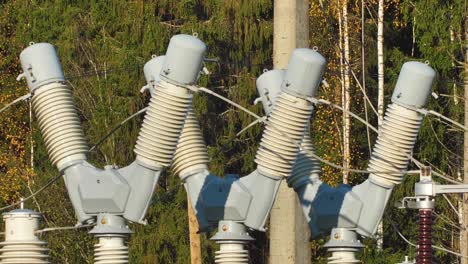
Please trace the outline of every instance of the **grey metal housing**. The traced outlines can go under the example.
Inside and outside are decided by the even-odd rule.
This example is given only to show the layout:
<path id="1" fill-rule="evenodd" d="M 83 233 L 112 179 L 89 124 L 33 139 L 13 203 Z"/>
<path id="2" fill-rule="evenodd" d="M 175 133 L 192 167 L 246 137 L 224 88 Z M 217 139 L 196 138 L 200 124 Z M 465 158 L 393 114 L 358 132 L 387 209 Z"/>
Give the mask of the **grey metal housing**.
<path id="1" fill-rule="evenodd" d="M 96 168 L 86 161 L 86 155 L 75 159 L 66 160 L 58 168 L 63 175 L 69 195 L 79 222 L 94 222 L 97 215 L 106 214 L 121 216 L 130 221 L 145 224 L 144 218 L 151 201 L 152 196 L 162 169 L 135 162 L 124 168 L 120 169 L 113 166 L 107 166 L 103 169 Z M 168 56 L 164 59 L 166 72 L 163 77 L 177 86 L 182 87 L 195 81 L 203 61 L 204 54 L 206 47 L 204 43 L 194 37 L 185 35 L 179 35 L 172 38 L 167 51 Z M 58 57 L 52 45 L 45 43 L 33 44 L 22 52 L 20 58 L 26 80 L 31 91 L 41 88 L 47 88 L 47 84 L 65 81 Z M 56 123 L 62 121 L 51 119 L 45 121 Z M 151 78 L 157 82 L 158 73 Z M 69 97 L 67 102 L 72 101 Z"/>
<path id="2" fill-rule="evenodd" d="M 233 175 L 227 175 L 222 179 L 204 169 L 195 171 L 180 176 L 189 195 L 201 229 L 205 231 L 210 230 L 216 226 L 220 220 L 239 222 L 252 229 L 265 231 L 265 225 L 274 202 L 283 176 L 264 173 L 257 169 L 248 175 L 240 178 Z M 321 55 L 311 50 L 299 49 L 295 56 L 302 54 L 305 58 L 291 59 L 289 68 L 293 70 L 304 67 L 300 74 L 294 74 L 279 70 L 264 72 L 257 80 L 257 88 L 262 102 L 266 109 L 270 109 L 271 103 L 280 93 L 278 89 L 282 82 L 282 76 L 286 75 L 290 76 L 290 81 L 296 85 L 293 92 L 285 91 L 286 93 L 302 97 L 308 95 L 314 96 L 321 81 L 321 75 L 325 66 L 325 59 L 318 59 Z M 303 80 L 312 76 L 312 82 Z"/>
<path id="3" fill-rule="evenodd" d="M 379 222 L 380 222 L 394 185 L 378 180 L 378 176 L 371 173 L 372 177 L 361 184 L 353 187 L 346 185 L 340 185 L 336 189 L 322 182 L 316 174 L 312 174 L 303 181 L 296 181 L 296 183 L 291 185 L 297 193 L 313 235 L 315 237 L 328 232 L 335 227 L 351 229 L 364 236 L 373 236 L 376 232 Z M 410 109 L 417 107 L 421 107 L 427 102 L 427 98 L 430 93 L 433 79 L 435 75 L 433 70 L 426 65 L 416 62 L 410 62 L 403 65 L 398 82 L 393 94 L 392 101 Z M 383 137 L 379 134 L 379 138 Z"/>

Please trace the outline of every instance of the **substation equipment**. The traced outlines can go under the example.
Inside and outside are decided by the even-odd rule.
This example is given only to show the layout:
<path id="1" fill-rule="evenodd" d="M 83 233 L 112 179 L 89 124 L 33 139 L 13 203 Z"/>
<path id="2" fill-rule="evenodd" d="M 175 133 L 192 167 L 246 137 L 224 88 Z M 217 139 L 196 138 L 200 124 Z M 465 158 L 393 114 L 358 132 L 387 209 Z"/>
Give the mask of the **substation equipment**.
<path id="1" fill-rule="evenodd" d="M 263 231 L 282 179 L 296 191 L 313 236 L 332 234 L 325 246 L 331 254 L 328 263 L 360 263 L 355 254 L 364 246 L 359 240 L 359 236 L 369 237 L 374 236 L 394 186 L 401 183 L 407 168 L 423 117 L 417 110 L 427 103 L 435 73 L 428 65 L 417 62 L 408 62 L 403 65 L 392 97 L 392 103 L 388 106 L 368 165 L 369 177 L 365 182 L 353 187 L 344 184 L 334 188 L 320 181 L 321 163 L 314 157 L 310 121 L 318 88 L 321 83 L 326 61 L 322 55 L 312 49 L 296 49 L 291 55 L 287 69 L 266 71 L 257 80 L 257 89 L 266 114 L 265 128 L 255 158 L 256 170 L 244 177 L 234 175 L 216 176 L 208 170 L 209 157 L 199 124 L 193 109 L 192 99 L 204 60 L 206 45 L 196 37 L 182 34 L 172 37 L 165 55 L 153 57 L 143 68 L 147 85 L 142 89 L 151 91 L 151 99 L 134 150 L 136 157 L 134 162 L 122 169 L 110 164 L 99 170 L 87 161 L 88 148 L 79 117 L 74 104 L 70 87 L 67 83 L 54 47 L 46 43 L 32 44 L 19 55 L 23 72 L 20 76 L 26 80 L 32 96 L 32 105 L 52 163 L 62 174 L 79 224 L 96 224 L 90 232 L 99 241 L 95 246 L 95 263 L 128 263 L 127 241 L 132 232 L 127 225 L 128 221 L 146 225 L 145 216 L 161 172 L 169 166 L 181 179 L 189 196 L 202 232 L 218 229 L 212 239 L 221 246 L 215 254 L 215 263 L 249 263 L 249 253 L 245 246 L 254 239 L 248 234 L 253 230 Z M 36 234 L 40 214 L 21 208 L 4 214 L 7 229 L 6 238 L 2 245 L 0 263 L 19 263 L 9 261 L 10 257 L 28 251 L 29 263 L 48 263 L 47 250 Z M 423 184 L 417 186 L 415 207 L 425 212 L 420 218 L 429 219 L 435 194 L 445 191 L 458 192 L 452 187 L 443 188 L 422 177 Z M 424 243 L 419 254 L 428 254 Z"/>

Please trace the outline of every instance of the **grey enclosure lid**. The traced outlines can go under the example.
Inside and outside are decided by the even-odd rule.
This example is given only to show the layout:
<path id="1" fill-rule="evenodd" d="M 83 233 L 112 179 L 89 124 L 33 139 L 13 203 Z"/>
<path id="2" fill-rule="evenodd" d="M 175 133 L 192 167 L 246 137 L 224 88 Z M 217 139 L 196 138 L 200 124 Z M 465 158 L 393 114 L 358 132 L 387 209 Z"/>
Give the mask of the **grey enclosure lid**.
<path id="1" fill-rule="evenodd" d="M 397 83 L 392 96 L 392 102 L 396 103 L 403 106 L 408 106 L 418 108 L 423 107 L 427 102 L 430 94 L 433 81 L 435 77 L 435 71 L 429 66 L 423 63 L 414 61 L 410 61 L 403 64 L 402 68 L 399 75 Z"/>
<path id="2" fill-rule="evenodd" d="M 181 34 L 172 37 L 170 41 L 161 73 L 161 79 L 177 84 L 184 85 L 195 83 L 202 67 L 206 46 L 202 41 L 195 37 L 190 35 Z"/>
<path id="3" fill-rule="evenodd" d="M 282 84 L 282 91 L 301 97 L 308 97 L 315 96 L 322 79 L 322 75 L 325 68 L 326 62 L 325 58 L 319 53 L 311 49 L 302 48 L 294 50 L 290 58 L 284 80 Z"/>
<path id="4" fill-rule="evenodd" d="M 20 60 L 24 75 L 23 76 L 27 82 L 31 92 L 38 87 L 49 83 L 61 81 L 65 81 L 64 75 L 55 49 L 50 43 L 38 43 L 37 44 L 33 44 L 22 51 L 20 55 Z"/>

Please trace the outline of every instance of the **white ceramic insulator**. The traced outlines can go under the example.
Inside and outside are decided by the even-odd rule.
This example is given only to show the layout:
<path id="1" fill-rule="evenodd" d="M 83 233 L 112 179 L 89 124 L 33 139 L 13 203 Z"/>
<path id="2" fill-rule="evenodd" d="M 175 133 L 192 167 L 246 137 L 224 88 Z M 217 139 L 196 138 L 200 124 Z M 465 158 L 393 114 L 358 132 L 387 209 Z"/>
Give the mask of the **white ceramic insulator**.
<path id="1" fill-rule="evenodd" d="M 126 237 L 117 237 L 108 236 L 104 237 L 99 237 L 99 243 L 95 244 L 94 255 L 94 264 L 112 264 L 129 263 L 129 257 L 128 246 L 125 245 Z"/>
<path id="2" fill-rule="evenodd" d="M 220 244 L 220 250 L 215 252 L 215 263 L 224 264 L 248 264 L 249 262 L 249 251 L 244 249 L 244 244 L 240 243 L 222 243 L 224 244 Z"/>
<path id="3" fill-rule="evenodd" d="M 4 242 L 0 243 L 0 246 L 2 246 L 2 249 L 0 249 L 0 264 L 24 263 L 37 264 L 51 263 L 48 261 L 49 257 L 48 252 L 49 250 L 45 247 L 48 243 L 41 241 L 11 241 L 9 242 Z"/>
<path id="4" fill-rule="evenodd" d="M 178 143 L 172 166 L 173 170 L 176 175 L 183 175 L 188 172 L 203 169 L 207 169 L 209 160 L 206 145 L 203 138 L 198 121 L 192 108 L 190 108 Z"/>
<path id="5" fill-rule="evenodd" d="M 174 85 L 161 80 L 158 84 L 149 104 L 138 138 L 134 151 L 137 155 L 137 160 L 147 165 L 157 167 L 165 167 L 170 165 L 173 158 L 180 135 L 184 125 L 188 109 L 191 105 L 192 95 L 188 89 Z"/>
<path id="6" fill-rule="evenodd" d="M 413 149 L 423 117 L 417 112 L 395 104 L 390 104 L 387 109 L 382 126 L 379 130 L 379 134 L 368 166 L 368 170 L 383 173 L 370 173 L 371 180 L 380 182 L 380 183 L 392 186 L 399 183 L 403 180 L 404 172 L 407 168 L 409 159 Z M 385 172 L 397 171 L 397 173 L 385 173 Z"/>
<path id="7" fill-rule="evenodd" d="M 337 252 L 333 252 L 331 257 L 328 258 L 328 264 L 353 264 L 362 263 L 361 261 L 356 259 L 355 254 L 355 252 L 350 252 L 346 251 L 342 252 L 338 251 Z"/>
<path id="8" fill-rule="evenodd" d="M 299 144 L 303 138 L 305 129 L 309 121 L 311 113 L 313 108 L 311 103 L 301 98 L 296 97 L 283 92 L 279 95 L 268 120 L 255 161 L 260 171 L 273 175 L 278 175 L 286 177 L 290 175 L 299 150 Z"/>
<path id="9" fill-rule="evenodd" d="M 310 153 L 315 153 L 315 149 L 312 143 L 310 136 L 307 131 L 301 143 L 301 147 L 302 149 L 298 155 L 294 165 L 292 173 L 288 181 L 288 185 L 293 187 L 301 181 L 306 181 L 312 177 L 316 177 L 321 174 L 321 168 L 320 161 L 313 157 Z"/>
<path id="10" fill-rule="evenodd" d="M 5 241 L 0 243 L 0 264 L 24 263 L 39 264 L 49 263 L 49 249 L 46 248 L 47 243 L 39 239 L 35 233 L 39 228 L 40 214 L 30 210 L 19 209 L 4 214 L 3 216 L 5 224 Z"/>
<path id="11" fill-rule="evenodd" d="M 80 120 L 73 101 L 71 89 L 67 85 L 60 83 L 50 83 L 35 90 L 32 100 L 33 108 L 38 120 L 39 126 L 42 132 L 47 149 L 50 156 L 51 162 L 59 168 L 66 163 L 77 160 L 85 160 L 88 148 L 84 134 L 82 129 Z"/>

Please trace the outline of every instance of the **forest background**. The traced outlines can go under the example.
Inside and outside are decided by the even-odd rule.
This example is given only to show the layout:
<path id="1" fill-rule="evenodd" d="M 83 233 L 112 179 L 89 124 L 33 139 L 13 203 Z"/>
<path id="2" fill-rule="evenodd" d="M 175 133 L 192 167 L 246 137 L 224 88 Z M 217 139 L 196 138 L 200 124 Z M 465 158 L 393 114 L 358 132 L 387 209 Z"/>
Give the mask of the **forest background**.
<path id="1" fill-rule="evenodd" d="M 255 80 L 263 70 L 272 68 L 273 22 L 273 0 L 237 0 L 71 1 L 1 0 L 0 8 L 0 107 L 27 93 L 27 84 L 14 80 L 20 72 L 19 53 L 32 42 L 49 42 L 56 46 L 63 68 L 73 90 L 78 110 L 90 145 L 95 143 L 119 122 L 146 105 L 150 97 L 140 94 L 139 89 L 145 84 L 142 67 L 152 54 L 163 55 L 171 36 L 178 33 L 197 34 L 208 46 L 207 58 L 215 58 L 219 62 L 206 64 L 212 74 L 202 77 L 200 83 L 261 115 L 264 110 L 252 104 L 256 97 Z M 438 72 L 433 90 L 439 96 L 431 98 L 428 107 L 459 121 L 464 119 L 464 76 L 466 40 L 465 23 L 466 2 L 461 0 L 389 0 L 384 3 L 384 19 L 385 104 L 389 102 L 401 65 L 408 60 L 426 61 Z M 342 73 L 339 65 L 343 55 L 340 49 L 343 3 L 346 4 L 350 52 L 349 66 L 356 77 L 351 80 L 351 110 L 364 117 L 364 97 L 358 83 L 366 82 L 366 90 L 373 105 L 377 106 L 377 8 L 377 0 L 367 0 L 362 10 L 360 1 L 325 1 L 311 0 L 309 14 L 310 47 L 315 47 L 329 60 L 324 78 L 329 85 L 321 87 L 320 97 L 342 105 Z M 0 114 L 0 206 L 8 205 L 38 189 L 59 173 L 50 163 L 36 121 L 31 115 L 29 102 L 24 102 Z M 147 217 L 148 226 L 130 225 L 135 232 L 130 241 L 131 263 L 189 263 L 189 248 L 186 193 L 178 178 L 168 172 L 161 178 Z M 253 160 L 263 128 L 258 124 L 236 138 L 236 133 L 253 121 L 249 116 L 214 98 L 198 93 L 194 102 L 211 158 L 210 169 L 219 175 L 227 173 L 245 175 L 255 168 Z M 416 211 L 396 209 L 392 204 L 405 196 L 411 196 L 416 176 L 407 176 L 403 184 L 395 188 L 383 222 L 383 249 L 376 248 L 375 239 L 365 239 L 366 246 L 361 253 L 364 263 L 397 263 L 406 255 L 414 256 L 414 250 L 397 235 L 391 223 L 412 241 L 416 241 Z M 414 156 L 460 181 L 463 173 L 463 131 L 429 117 L 424 120 Z M 343 163 L 343 114 L 327 107 L 318 107 L 312 122 L 312 134 L 319 156 L 338 164 Z M 91 263 L 93 239 L 85 230 L 46 233 L 41 239 L 48 241 L 53 263 Z M 43 225 L 49 227 L 74 225 L 76 221 L 63 182 L 58 181 L 25 205 L 43 213 Z M 90 154 L 90 160 L 101 166 L 108 164 L 127 165 L 134 159 L 133 148 L 142 119 L 138 117 L 127 124 Z M 434 244 L 459 252 L 460 226 L 458 216 L 444 199 L 437 199 Z M 350 142 L 352 168 L 365 168 L 369 155 L 369 145 L 365 126 L 352 120 Z M 256 242 L 251 245 L 253 263 L 268 263 L 268 233 L 255 233 Z M 313 263 L 325 263 L 327 254 L 321 246 L 326 241 L 325 237 L 310 242 Z M 342 182 L 343 172 L 324 165 L 322 180 L 335 186 Z M 202 235 L 203 263 L 212 263 L 216 245 L 208 240 L 209 235 Z M 457 258 L 445 252 L 435 251 L 439 263 L 458 263 Z M 364 181 L 368 175 L 349 174 L 349 183 L 353 185 Z M 450 201 L 458 207 L 461 197 L 452 194 Z M 369 110 L 370 123 L 377 125 L 377 116 Z M 360 53 L 365 47 L 365 64 Z M 370 134 L 371 145 L 377 136 Z M 361 37 L 363 24 L 364 42 Z"/>

